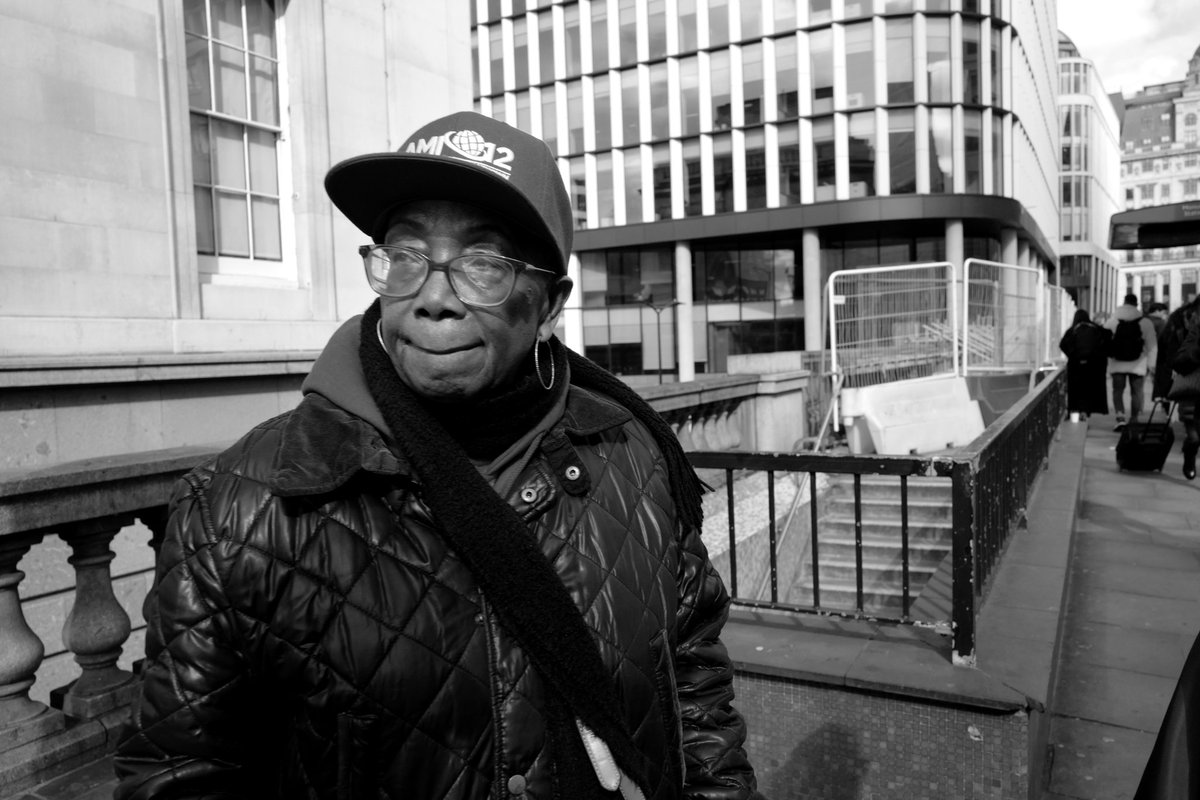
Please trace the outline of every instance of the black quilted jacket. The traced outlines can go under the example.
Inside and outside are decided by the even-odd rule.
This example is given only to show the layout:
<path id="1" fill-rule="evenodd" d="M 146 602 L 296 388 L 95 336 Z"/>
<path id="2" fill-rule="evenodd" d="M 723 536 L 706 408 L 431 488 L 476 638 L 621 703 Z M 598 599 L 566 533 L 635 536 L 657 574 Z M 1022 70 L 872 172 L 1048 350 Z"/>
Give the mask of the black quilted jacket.
<path id="1" fill-rule="evenodd" d="M 115 760 L 120 785 L 115 797 L 450 798 L 559 797 L 544 737 L 542 684 L 525 655 L 501 626 L 464 565 L 446 547 L 406 466 L 375 429 L 318 394 L 308 394 L 296 410 L 264 424 L 182 482 L 172 503 L 171 519 L 158 562 L 156 589 L 147 600 L 147 652 L 142 693 Z M 523 517 L 581 609 L 614 676 L 628 727 L 647 762 L 647 798 L 755 798 L 753 773 L 742 748 L 745 725 L 731 706 L 731 662 L 718 638 L 729 600 L 696 531 L 678 531 L 662 459 L 647 430 L 608 400 L 572 387 L 564 416 L 507 498 Z M 572 465 L 582 469 L 590 487 L 584 495 L 570 494 L 557 479 Z"/>

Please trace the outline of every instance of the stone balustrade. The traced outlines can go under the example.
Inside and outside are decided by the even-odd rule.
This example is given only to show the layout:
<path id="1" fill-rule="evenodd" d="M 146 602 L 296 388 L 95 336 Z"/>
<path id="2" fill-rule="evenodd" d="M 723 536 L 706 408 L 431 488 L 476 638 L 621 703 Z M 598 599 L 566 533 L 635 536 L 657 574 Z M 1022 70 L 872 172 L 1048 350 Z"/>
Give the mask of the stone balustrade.
<path id="1" fill-rule="evenodd" d="M 147 543 L 156 554 L 166 525 L 168 499 L 176 481 L 189 469 L 221 449 L 217 445 L 168 448 L 24 469 L 0 470 L 0 786 L 6 791 L 28 786 L 68 764 L 100 755 L 114 743 L 114 734 L 137 687 L 137 676 L 117 664 L 135 626 L 113 589 L 114 538 L 138 522 L 151 532 Z M 787 449 L 804 434 L 806 372 L 783 376 L 716 376 L 695 382 L 642 388 L 640 393 L 669 421 L 687 450 Z M 74 679 L 49 691 L 49 704 L 29 697 L 46 653 L 46 645 L 29 624 L 21 602 L 21 585 L 27 576 L 18 566 L 32 549 L 49 543 L 56 537 L 68 546 L 75 590 L 62 622 L 62 643 L 78 667 Z M 148 572 L 153 557 L 148 553 L 138 561 Z"/>

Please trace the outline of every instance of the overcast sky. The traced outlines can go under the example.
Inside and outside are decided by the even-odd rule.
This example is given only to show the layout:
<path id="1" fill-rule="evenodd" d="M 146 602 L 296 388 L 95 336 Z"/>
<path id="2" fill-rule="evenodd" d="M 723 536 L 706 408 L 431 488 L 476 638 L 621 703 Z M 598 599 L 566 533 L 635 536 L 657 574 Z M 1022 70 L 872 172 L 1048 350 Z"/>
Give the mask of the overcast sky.
<path id="1" fill-rule="evenodd" d="M 1200 44 L 1200 0 L 1057 0 L 1059 29 L 1070 37 L 1084 57 L 1095 64 L 1107 93 L 1121 91 L 1129 96 L 1146 85 L 1182 79 L 1186 73 L 1188 60 Z"/>

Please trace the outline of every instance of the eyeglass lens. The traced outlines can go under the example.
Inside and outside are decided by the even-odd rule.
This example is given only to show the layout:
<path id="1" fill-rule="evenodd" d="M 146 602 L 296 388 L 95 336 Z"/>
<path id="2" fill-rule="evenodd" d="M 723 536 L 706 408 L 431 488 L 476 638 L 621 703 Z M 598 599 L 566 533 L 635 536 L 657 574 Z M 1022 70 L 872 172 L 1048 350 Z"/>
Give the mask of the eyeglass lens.
<path id="1" fill-rule="evenodd" d="M 482 254 L 468 254 L 452 259 L 444 265 L 434 265 L 421 253 L 403 248 L 377 246 L 370 249 L 366 256 L 368 271 L 375 289 L 386 296 L 402 297 L 416 294 L 424 284 L 431 269 L 445 271 L 456 295 L 465 303 L 476 305 L 498 305 L 508 298 L 513 285 L 515 272 L 513 266 L 503 258 Z"/>

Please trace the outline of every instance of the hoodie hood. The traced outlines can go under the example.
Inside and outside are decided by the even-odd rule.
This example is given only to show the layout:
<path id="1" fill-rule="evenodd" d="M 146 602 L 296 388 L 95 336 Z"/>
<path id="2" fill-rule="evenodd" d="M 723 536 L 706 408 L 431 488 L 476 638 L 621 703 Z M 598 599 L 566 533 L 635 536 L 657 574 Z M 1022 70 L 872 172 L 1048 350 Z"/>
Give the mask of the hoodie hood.
<path id="1" fill-rule="evenodd" d="M 1143 316 L 1140 310 L 1135 306 L 1123 304 L 1118 306 L 1114 313 L 1114 317 L 1119 321 L 1126 321 L 1137 320 Z"/>

